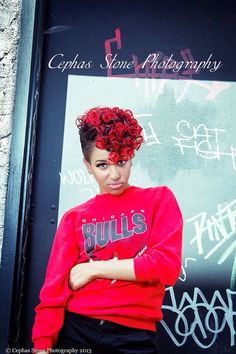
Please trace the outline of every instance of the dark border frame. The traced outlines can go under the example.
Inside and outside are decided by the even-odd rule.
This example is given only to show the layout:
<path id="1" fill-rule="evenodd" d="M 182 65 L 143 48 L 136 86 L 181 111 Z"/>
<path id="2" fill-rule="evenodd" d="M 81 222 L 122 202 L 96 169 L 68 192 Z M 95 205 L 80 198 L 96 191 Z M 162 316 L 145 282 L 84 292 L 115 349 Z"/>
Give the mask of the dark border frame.
<path id="1" fill-rule="evenodd" d="M 41 60 L 43 41 L 43 33 L 45 17 L 45 10 L 46 0 L 22 0 L 21 29 L 21 35 L 18 50 L 18 64 L 13 127 L 12 136 L 11 157 L 6 206 L 5 225 L 2 254 L 2 259 L 0 273 L 0 284 L 4 287 L 0 293 L 0 352 L 3 353 L 8 345 L 13 348 L 19 346 L 20 324 L 22 320 L 22 309 L 23 297 L 26 287 L 25 275 L 26 259 L 30 258 L 27 253 L 28 245 L 28 229 L 30 218 L 29 212 L 31 204 L 32 178 L 34 166 L 35 146 L 37 127 L 37 121 L 38 103 L 40 90 Z M 230 77 L 229 72 L 226 72 L 226 77 Z"/>
<path id="2" fill-rule="evenodd" d="M 17 68 L 16 87 L 13 114 L 13 121 L 9 173 L 8 180 L 7 197 L 5 207 L 5 217 L 0 274 L 0 283 L 3 287 L 0 296 L 0 311 L 1 315 L 0 324 L 0 352 L 4 353 L 8 346 L 17 347 L 19 329 L 19 322 L 21 317 L 22 299 L 24 284 L 24 273 L 27 254 L 27 248 L 29 213 L 31 202 L 32 180 L 34 163 L 34 159 L 37 125 L 37 115 L 40 84 L 41 62 L 46 0 L 22 0 L 21 22 L 20 27 L 20 34 L 17 57 Z"/>

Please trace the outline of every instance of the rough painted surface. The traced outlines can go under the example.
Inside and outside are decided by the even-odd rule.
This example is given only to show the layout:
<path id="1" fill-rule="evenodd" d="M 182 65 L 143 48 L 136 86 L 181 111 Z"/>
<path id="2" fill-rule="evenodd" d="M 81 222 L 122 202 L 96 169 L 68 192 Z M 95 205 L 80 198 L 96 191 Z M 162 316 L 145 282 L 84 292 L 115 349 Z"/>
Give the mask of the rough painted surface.
<path id="1" fill-rule="evenodd" d="M 12 116 L 14 101 L 15 87 L 17 64 L 17 49 L 19 38 L 20 17 L 21 11 L 21 0 L 0 0 L 0 262 L 1 260 L 1 253 L 3 237 L 4 225 L 5 206 L 7 185 L 8 177 L 11 136 L 12 122 Z"/>

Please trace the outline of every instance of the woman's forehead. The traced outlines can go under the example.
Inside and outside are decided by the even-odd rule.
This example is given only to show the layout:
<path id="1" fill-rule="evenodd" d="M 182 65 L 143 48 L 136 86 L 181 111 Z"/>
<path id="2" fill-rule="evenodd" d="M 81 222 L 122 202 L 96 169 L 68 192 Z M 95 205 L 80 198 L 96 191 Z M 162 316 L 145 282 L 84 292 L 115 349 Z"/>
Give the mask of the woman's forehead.
<path id="1" fill-rule="evenodd" d="M 109 152 L 107 150 L 103 149 L 98 149 L 95 145 L 93 149 L 94 150 L 92 150 L 90 158 L 94 161 L 99 160 L 108 160 Z"/>

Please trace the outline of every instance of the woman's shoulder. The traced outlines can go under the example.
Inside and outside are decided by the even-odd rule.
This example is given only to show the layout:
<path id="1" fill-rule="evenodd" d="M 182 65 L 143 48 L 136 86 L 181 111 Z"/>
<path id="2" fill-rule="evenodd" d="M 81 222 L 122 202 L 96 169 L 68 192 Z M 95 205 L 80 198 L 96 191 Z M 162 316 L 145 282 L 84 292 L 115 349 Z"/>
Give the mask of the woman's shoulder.
<path id="1" fill-rule="evenodd" d="M 138 192 L 142 193 L 159 194 L 163 195 L 164 194 L 173 194 L 173 192 L 170 187 L 169 187 L 166 185 L 158 185 L 160 186 L 143 187 L 134 187 L 136 188 L 135 191 Z"/>
<path id="2" fill-rule="evenodd" d="M 153 186 L 144 188 L 142 187 L 137 187 L 136 190 L 137 195 L 140 199 L 144 199 L 151 200 L 155 203 L 158 203 L 164 200 L 175 200 L 176 198 L 175 194 L 174 193 L 170 187 L 166 185 L 160 185 L 158 186 Z M 139 197 L 138 195 L 139 193 Z"/>

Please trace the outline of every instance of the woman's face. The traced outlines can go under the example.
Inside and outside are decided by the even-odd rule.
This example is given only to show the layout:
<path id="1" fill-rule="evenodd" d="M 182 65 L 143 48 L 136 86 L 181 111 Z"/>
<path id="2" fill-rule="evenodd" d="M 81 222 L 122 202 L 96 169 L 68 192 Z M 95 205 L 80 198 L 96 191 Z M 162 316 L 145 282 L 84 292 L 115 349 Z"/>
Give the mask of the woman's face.
<path id="1" fill-rule="evenodd" d="M 108 162 L 108 158 L 109 152 L 105 150 L 99 149 L 96 147 L 94 147 L 91 153 L 90 158 L 90 162 L 84 160 L 86 166 L 88 170 L 94 177 L 98 184 L 100 188 L 100 194 L 109 193 L 115 195 L 119 195 L 129 186 L 128 181 L 130 174 L 131 170 L 132 162 L 131 160 L 125 161 L 121 160 L 116 164 L 112 164 Z"/>

